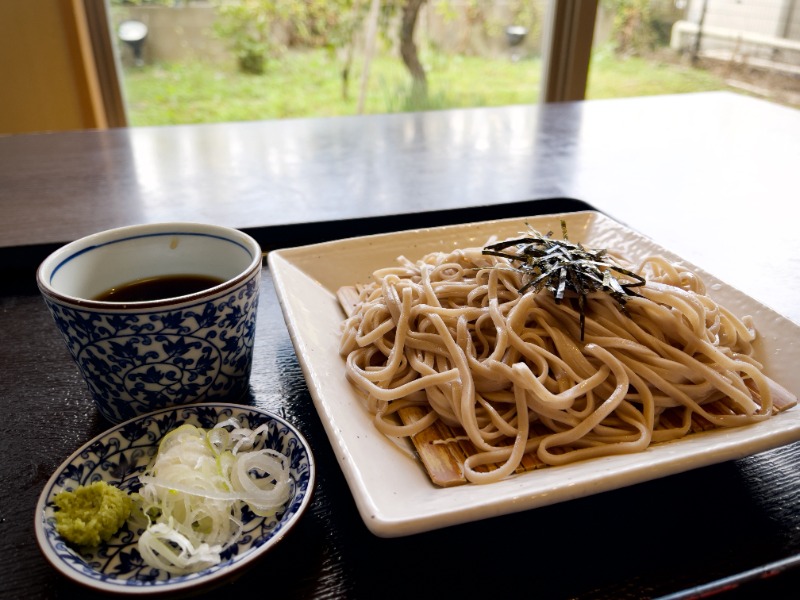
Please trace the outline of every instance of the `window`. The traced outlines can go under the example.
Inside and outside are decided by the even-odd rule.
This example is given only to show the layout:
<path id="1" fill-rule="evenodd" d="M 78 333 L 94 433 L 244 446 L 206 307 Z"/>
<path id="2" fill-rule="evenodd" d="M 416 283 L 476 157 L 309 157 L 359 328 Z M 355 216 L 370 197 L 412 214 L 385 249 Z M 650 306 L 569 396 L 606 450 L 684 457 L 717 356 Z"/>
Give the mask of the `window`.
<path id="1" fill-rule="evenodd" d="M 0 2 L 0 21 L 16 23 L 0 40 L 0 51 L 16 60 L 0 63 L 0 76 L 13 94 L 6 94 L 0 114 L 0 134 L 29 131 L 372 113 L 645 95 L 728 89 L 800 107 L 800 11 L 792 0 L 418 0 L 412 38 L 425 94 L 414 93 L 413 60 L 403 62 L 401 27 L 406 0 L 271 0 L 283 13 L 273 14 L 264 75 L 244 74 L 249 40 L 218 19 L 243 7 L 253 10 L 262 0 L 37 0 L 33 2 Z M 125 34 L 124 20 L 146 25 L 146 35 L 139 40 Z M 247 69 L 259 70 L 252 60 Z"/>
<path id="2" fill-rule="evenodd" d="M 590 65 L 587 98 L 604 98 L 726 89 L 757 96 L 800 108 L 800 10 L 795 10 L 796 1 L 789 0 L 604 0 L 600 4 L 595 29 L 595 42 Z"/>
<path id="3" fill-rule="evenodd" d="M 249 0 L 125 3 L 115 0 L 111 4 L 112 27 L 117 31 L 127 21 L 138 21 L 147 27 L 148 35 L 141 45 L 118 43 L 130 118 L 133 125 L 309 116 L 329 116 L 537 102 L 543 73 L 542 45 L 552 3 L 547 0 L 286 0 L 282 1 Z"/>

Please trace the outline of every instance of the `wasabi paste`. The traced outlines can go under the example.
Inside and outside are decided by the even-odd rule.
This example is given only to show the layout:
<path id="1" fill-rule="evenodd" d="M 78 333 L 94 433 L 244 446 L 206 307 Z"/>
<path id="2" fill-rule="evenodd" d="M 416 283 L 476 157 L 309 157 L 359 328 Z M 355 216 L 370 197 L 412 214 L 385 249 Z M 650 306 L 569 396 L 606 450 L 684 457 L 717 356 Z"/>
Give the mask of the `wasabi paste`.
<path id="1" fill-rule="evenodd" d="M 55 514 L 57 532 L 69 542 L 77 546 L 92 547 L 99 545 L 103 541 L 108 541 L 122 526 L 128 518 L 132 509 L 132 500 L 125 492 L 102 481 L 98 481 L 91 484 L 79 487 L 73 491 L 63 491 L 54 496 L 54 503 L 58 509 Z"/>

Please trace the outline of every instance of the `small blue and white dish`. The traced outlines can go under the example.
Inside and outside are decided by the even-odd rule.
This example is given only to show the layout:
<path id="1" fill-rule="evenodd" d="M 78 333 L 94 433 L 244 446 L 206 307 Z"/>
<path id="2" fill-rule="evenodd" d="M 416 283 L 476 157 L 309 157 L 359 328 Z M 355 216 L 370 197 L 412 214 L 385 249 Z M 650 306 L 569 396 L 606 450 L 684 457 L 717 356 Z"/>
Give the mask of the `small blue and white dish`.
<path id="1" fill-rule="evenodd" d="M 35 514 L 36 537 L 44 556 L 61 573 L 76 582 L 102 592 L 133 595 L 185 592 L 191 588 L 216 583 L 256 560 L 280 541 L 298 521 L 310 503 L 315 481 L 315 467 L 312 453 L 304 437 L 283 418 L 253 407 L 222 403 L 189 405 L 161 410 L 119 424 L 85 444 L 64 462 L 51 477 L 40 495 Z M 282 453 L 290 459 L 290 471 L 293 487 L 291 497 L 282 510 L 272 517 L 259 517 L 246 510 L 243 534 L 238 544 L 227 549 L 218 565 L 188 575 L 171 575 L 144 563 L 136 547 L 142 529 L 131 519 L 106 543 L 89 550 L 79 551 L 67 544 L 56 530 L 54 496 L 60 492 L 102 480 L 129 492 L 135 492 L 139 486 L 138 476 L 144 471 L 157 451 L 159 443 L 166 433 L 185 423 L 208 429 L 231 417 L 237 418 L 243 426 L 254 428 L 266 423 L 270 426 L 264 445 Z"/>

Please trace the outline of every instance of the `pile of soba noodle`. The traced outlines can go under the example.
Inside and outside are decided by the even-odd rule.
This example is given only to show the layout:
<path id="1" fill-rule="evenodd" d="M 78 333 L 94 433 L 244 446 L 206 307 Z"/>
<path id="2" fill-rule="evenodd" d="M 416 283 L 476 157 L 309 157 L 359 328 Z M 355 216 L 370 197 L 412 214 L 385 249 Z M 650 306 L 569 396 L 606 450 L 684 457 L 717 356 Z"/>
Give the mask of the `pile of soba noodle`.
<path id="1" fill-rule="evenodd" d="M 400 256 L 397 266 L 377 270 L 362 292 L 354 312 L 344 321 L 340 352 L 346 359 L 346 376 L 363 393 L 378 429 L 389 436 L 411 436 L 440 419 L 450 427 L 462 429 L 477 451 L 463 464 L 467 481 L 481 483 L 496 481 L 514 472 L 525 453 L 533 453 L 547 465 L 559 465 L 593 457 L 642 451 L 652 443 L 680 438 L 690 432 L 693 416 L 699 415 L 716 427 L 735 427 L 768 418 L 772 413 L 772 397 L 759 363 L 752 357 L 755 331 L 749 318 L 739 319 L 707 296 L 704 283 L 696 274 L 659 256 L 650 256 L 635 266 L 617 257 L 615 261 L 647 280 L 622 306 L 605 291 L 591 292 L 586 299 L 584 340 L 580 331 L 580 316 L 574 294 L 557 303 L 550 290 L 519 292 L 526 279 L 506 258 L 482 254 L 481 247 L 428 254 L 415 263 Z M 394 413 L 411 404 L 430 408 L 426 417 L 410 425 L 401 424 Z M 488 472 L 481 465 L 498 465 Z"/>

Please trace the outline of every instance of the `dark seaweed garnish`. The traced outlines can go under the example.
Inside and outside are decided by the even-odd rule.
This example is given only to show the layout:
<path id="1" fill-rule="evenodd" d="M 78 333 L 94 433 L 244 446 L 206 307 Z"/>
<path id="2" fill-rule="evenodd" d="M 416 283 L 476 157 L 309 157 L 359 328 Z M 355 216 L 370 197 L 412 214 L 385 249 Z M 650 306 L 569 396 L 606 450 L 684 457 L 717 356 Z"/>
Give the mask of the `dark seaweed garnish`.
<path id="1" fill-rule="evenodd" d="M 584 248 L 580 243 L 569 242 L 565 220 L 561 220 L 563 240 L 552 239 L 553 231 L 543 235 L 528 226 L 528 236 L 484 246 L 483 254 L 507 258 L 513 267 L 524 275 L 524 285 L 518 290 L 521 294 L 531 290 L 536 294 L 545 288 L 553 293 L 556 303 L 561 303 L 567 291 L 576 293 L 580 320 L 580 335 L 583 342 L 585 323 L 585 301 L 589 293 L 600 291 L 607 293 L 618 302 L 624 313 L 627 296 L 640 296 L 632 288 L 646 284 L 644 278 L 620 266 L 608 255 L 606 249 L 596 250 Z"/>

